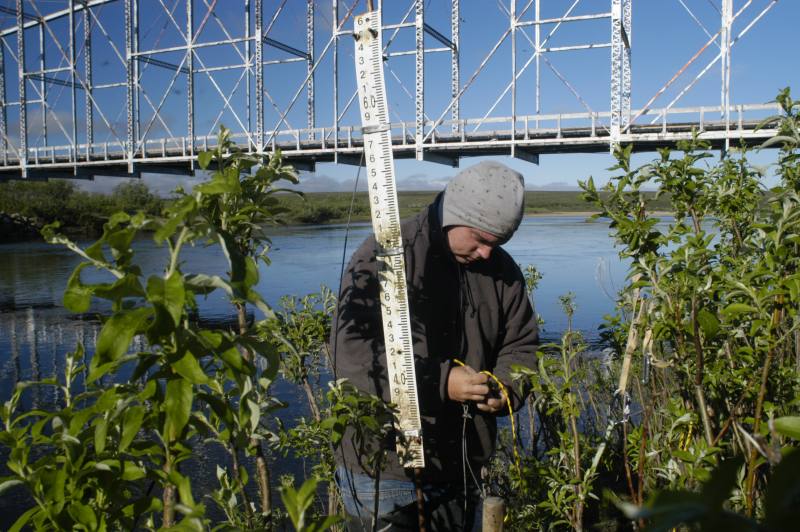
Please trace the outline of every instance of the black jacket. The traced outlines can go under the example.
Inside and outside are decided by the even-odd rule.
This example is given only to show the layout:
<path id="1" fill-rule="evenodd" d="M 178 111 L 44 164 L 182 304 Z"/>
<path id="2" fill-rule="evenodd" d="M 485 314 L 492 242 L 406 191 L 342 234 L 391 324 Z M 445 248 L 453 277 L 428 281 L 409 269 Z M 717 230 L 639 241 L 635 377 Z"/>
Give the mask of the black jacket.
<path id="1" fill-rule="evenodd" d="M 524 390 L 510 388 L 510 369 L 513 364 L 533 367 L 538 343 L 538 328 L 520 268 L 502 248 L 495 248 L 489 259 L 463 266 L 456 262 L 448 246 L 440 221 L 441 193 L 436 201 L 420 214 L 402 224 L 408 291 L 411 314 L 414 356 L 426 462 L 425 475 L 429 481 L 446 482 L 462 478 L 462 405 L 448 399 L 446 382 L 455 357 L 478 371 L 488 369 L 507 385 L 515 411 L 523 404 Z M 390 401 L 378 291 L 375 237 L 368 237 L 354 254 L 345 273 L 331 335 L 338 378 L 346 378 L 358 388 Z M 466 432 L 468 455 L 473 465 L 480 466 L 486 463 L 494 450 L 496 433 L 496 416 L 471 408 L 472 419 L 467 422 Z M 390 454 L 381 478 L 405 479 L 410 475 L 398 464 L 393 438 L 386 445 Z M 343 455 L 347 466 L 362 473 L 355 449 L 346 436 Z"/>

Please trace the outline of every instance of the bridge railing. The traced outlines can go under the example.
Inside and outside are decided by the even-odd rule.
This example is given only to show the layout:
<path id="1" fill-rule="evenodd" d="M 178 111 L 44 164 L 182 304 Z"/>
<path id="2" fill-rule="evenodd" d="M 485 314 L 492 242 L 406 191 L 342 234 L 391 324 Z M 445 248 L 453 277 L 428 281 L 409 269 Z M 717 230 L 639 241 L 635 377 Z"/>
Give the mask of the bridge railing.
<path id="1" fill-rule="evenodd" d="M 570 142 L 609 142 L 610 112 L 579 112 L 443 121 L 432 131 L 433 121 L 426 122 L 424 134 L 428 136 L 423 149 L 439 148 L 446 145 L 455 148 L 476 148 L 513 144 L 535 148 L 537 143 Z M 693 128 L 702 136 L 717 138 L 723 135 L 733 140 L 744 135 L 768 136 L 775 133 L 772 126 L 754 134 L 757 124 L 769 116 L 778 114 L 781 108 L 775 103 L 730 106 L 727 123 L 721 106 L 712 106 L 633 110 L 630 117 L 636 121 L 622 131 L 622 141 L 648 140 L 676 132 L 687 136 Z M 269 135 L 269 141 L 260 147 L 251 132 L 232 132 L 232 139 L 243 149 L 250 152 L 269 152 L 279 148 L 289 156 L 350 155 L 360 154 L 363 139 L 360 126 L 339 126 L 280 130 Z M 58 168 L 100 165 L 129 160 L 126 143 L 117 141 L 72 145 L 28 146 L 26 166 L 30 168 Z M 184 162 L 193 159 L 199 151 L 216 147 L 216 135 L 195 136 L 193 146 L 189 137 L 168 137 L 139 140 L 133 152 L 133 162 Z M 416 133 L 414 121 L 391 123 L 393 142 L 396 151 L 414 150 Z M 0 152 L 1 170 L 20 169 L 18 148 L 9 143 L 7 148 Z"/>

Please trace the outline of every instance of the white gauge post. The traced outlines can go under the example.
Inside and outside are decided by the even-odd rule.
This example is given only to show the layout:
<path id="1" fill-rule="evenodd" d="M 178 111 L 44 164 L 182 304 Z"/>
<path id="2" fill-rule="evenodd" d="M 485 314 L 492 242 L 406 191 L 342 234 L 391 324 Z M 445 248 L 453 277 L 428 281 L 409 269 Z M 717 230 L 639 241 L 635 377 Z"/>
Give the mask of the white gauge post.
<path id="1" fill-rule="evenodd" d="M 358 89 L 372 223 L 378 248 L 377 260 L 380 290 L 379 294 L 391 401 L 398 409 L 395 421 L 397 432 L 397 451 L 402 467 L 420 469 L 425 467 L 421 424 L 417 391 L 412 338 L 399 210 L 395 181 L 391 134 L 383 70 L 383 58 L 380 10 L 373 10 L 355 17 L 356 77 Z"/>

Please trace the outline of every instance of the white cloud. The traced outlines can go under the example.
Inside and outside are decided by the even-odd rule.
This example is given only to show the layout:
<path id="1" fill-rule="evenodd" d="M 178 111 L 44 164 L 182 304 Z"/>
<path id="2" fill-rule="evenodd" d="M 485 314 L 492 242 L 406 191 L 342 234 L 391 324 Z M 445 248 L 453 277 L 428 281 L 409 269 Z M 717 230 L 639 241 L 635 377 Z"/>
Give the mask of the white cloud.
<path id="1" fill-rule="evenodd" d="M 183 187 L 185 191 L 190 191 L 194 186 L 206 180 L 207 176 L 203 173 L 198 172 L 197 176 L 188 176 L 161 174 L 142 174 L 142 178 L 114 177 L 98 175 L 92 180 L 82 180 L 76 181 L 77 186 L 85 191 L 107 194 L 112 192 L 116 187 L 122 183 L 140 180 L 149 187 L 152 192 L 160 196 L 165 197 L 172 195 L 172 192 L 179 186 Z"/>
<path id="2" fill-rule="evenodd" d="M 526 190 L 560 191 L 576 191 L 580 190 L 576 182 L 570 183 L 562 181 L 552 182 L 541 185 L 536 185 L 526 184 Z"/>

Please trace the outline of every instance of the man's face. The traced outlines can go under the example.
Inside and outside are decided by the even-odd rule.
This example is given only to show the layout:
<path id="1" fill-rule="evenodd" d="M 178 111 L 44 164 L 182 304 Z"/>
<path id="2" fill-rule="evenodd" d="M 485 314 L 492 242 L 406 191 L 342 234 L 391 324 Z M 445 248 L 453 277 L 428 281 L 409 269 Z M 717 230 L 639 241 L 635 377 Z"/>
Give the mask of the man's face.
<path id="1" fill-rule="evenodd" d="M 500 238 L 487 232 L 475 228 L 464 226 L 455 226 L 447 228 L 447 236 L 450 249 L 458 263 L 465 264 L 469 264 L 475 261 L 489 259 L 493 249 L 498 246 L 500 242 Z"/>

